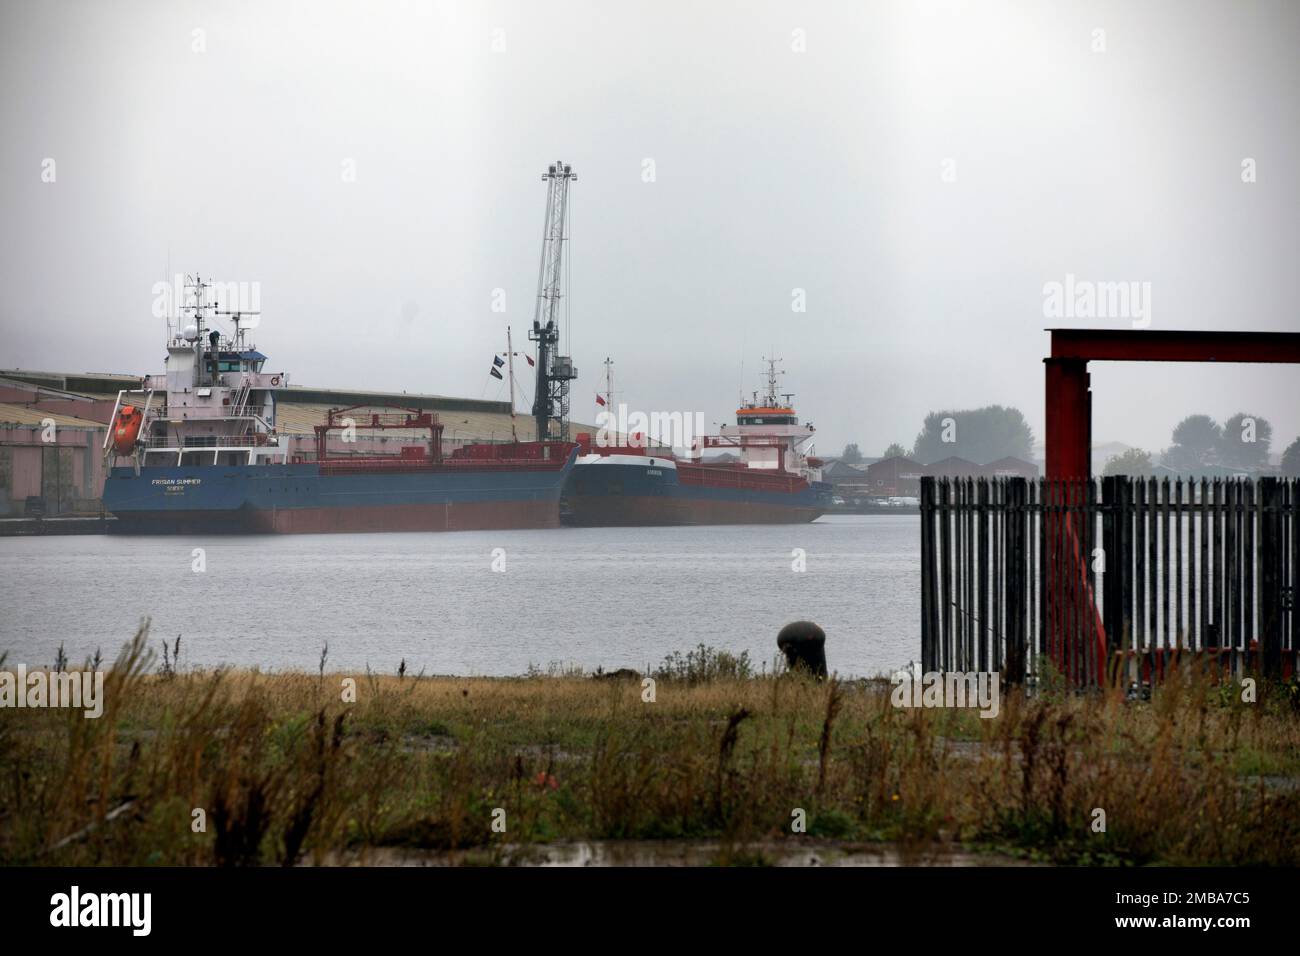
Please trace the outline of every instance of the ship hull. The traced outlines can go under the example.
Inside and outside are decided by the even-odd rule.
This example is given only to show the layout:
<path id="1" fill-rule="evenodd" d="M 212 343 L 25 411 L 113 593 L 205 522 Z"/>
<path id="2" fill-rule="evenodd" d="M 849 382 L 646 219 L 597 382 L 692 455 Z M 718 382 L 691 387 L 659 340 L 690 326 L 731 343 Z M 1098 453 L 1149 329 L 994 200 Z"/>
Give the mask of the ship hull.
<path id="1" fill-rule="evenodd" d="M 116 518 L 114 533 L 143 534 L 196 533 L 271 534 L 423 531 L 427 532 L 551 528 L 559 526 L 559 497 L 574 458 L 561 467 L 533 470 L 525 468 L 418 470 L 402 473 L 323 474 L 315 464 L 143 468 L 138 476 L 129 468 L 114 469 L 105 482 L 104 505 Z"/>
<path id="2" fill-rule="evenodd" d="M 685 496 L 669 499 L 646 496 L 624 496 L 615 498 L 596 496 L 566 496 L 562 519 L 564 524 L 575 527 L 615 527 L 749 524 L 789 524 L 810 523 L 825 512 L 817 508 L 743 501 L 718 501 L 696 496 Z"/>
<path id="3" fill-rule="evenodd" d="M 811 522 L 825 513 L 829 496 L 826 488 L 800 481 L 787 482 L 788 490 L 770 490 L 743 486 L 747 483 L 730 471 L 700 475 L 699 470 L 679 474 L 676 468 L 646 463 L 616 464 L 604 461 L 576 465 L 565 486 L 561 515 L 563 524 L 580 527 L 758 524 L 794 524 Z"/>

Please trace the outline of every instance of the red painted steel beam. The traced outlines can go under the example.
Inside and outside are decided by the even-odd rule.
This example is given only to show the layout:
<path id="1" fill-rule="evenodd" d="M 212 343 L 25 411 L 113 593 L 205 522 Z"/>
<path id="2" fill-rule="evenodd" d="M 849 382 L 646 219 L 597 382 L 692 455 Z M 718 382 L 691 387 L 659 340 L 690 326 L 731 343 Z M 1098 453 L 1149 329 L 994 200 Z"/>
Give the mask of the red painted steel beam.
<path id="1" fill-rule="evenodd" d="M 1132 361 L 1171 361 L 1261 363 L 1300 363 L 1300 333 L 1280 332 L 1175 331 L 1063 329 L 1048 329 L 1051 334 L 1051 357 L 1057 359 Z"/>
<path id="2" fill-rule="evenodd" d="M 1090 477 L 1091 411 L 1091 395 L 1086 361 L 1072 358 L 1050 358 L 1044 360 L 1046 368 L 1046 394 L 1045 398 L 1046 420 L 1046 478 L 1055 480 L 1084 479 Z"/>

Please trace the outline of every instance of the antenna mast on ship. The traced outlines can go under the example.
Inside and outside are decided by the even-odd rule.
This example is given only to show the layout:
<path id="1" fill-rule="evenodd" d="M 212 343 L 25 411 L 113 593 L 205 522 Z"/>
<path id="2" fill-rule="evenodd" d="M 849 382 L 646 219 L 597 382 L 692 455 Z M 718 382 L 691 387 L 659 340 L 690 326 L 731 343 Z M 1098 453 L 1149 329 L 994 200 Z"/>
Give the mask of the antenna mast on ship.
<path id="1" fill-rule="evenodd" d="M 537 441 L 569 440 L 569 383 L 577 376 L 570 357 L 558 355 L 560 306 L 562 297 L 562 267 L 568 209 L 568 186 L 577 178 L 569 165 L 558 162 L 550 165 L 541 178 L 548 183 L 548 188 L 535 317 L 528 338 L 537 343 L 537 376 L 533 407 Z"/>
<path id="2" fill-rule="evenodd" d="M 507 340 L 508 344 L 507 353 L 510 405 L 511 429 L 512 441 L 517 442 L 515 419 L 515 409 L 513 363 L 513 349 L 511 328 L 507 325 Z"/>
<path id="3" fill-rule="evenodd" d="M 613 394 L 612 389 L 612 371 L 613 363 L 612 358 L 607 356 L 603 363 L 606 367 L 606 380 L 605 401 L 607 411 L 612 411 L 612 398 Z"/>
<path id="4" fill-rule="evenodd" d="M 767 394 L 765 398 L 766 406 L 773 408 L 780 407 L 778 403 L 778 377 L 785 374 L 783 370 L 778 370 L 777 365 L 784 360 L 778 358 L 766 357 L 764 359 L 768 366 L 767 379 Z M 794 394 L 790 393 L 788 397 L 792 398 Z"/>
<path id="5" fill-rule="evenodd" d="M 193 323 L 181 329 L 183 338 L 193 346 L 195 353 L 195 373 L 194 384 L 199 385 L 211 385 L 216 375 L 215 371 L 209 373 L 209 363 L 204 354 L 205 344 L 215 353 L 219 346 L 219 336 L 216 332 L 208 333 L 205 327 L 206 314 L 209 307 L 206 301 L 206 291 L 212 284 L 204 282 L 199 274 L 192 277 L 186 274 L 185 292 L 193 295 L 193 305 L 185 304 L 180 311 L 192 313 Z"/>

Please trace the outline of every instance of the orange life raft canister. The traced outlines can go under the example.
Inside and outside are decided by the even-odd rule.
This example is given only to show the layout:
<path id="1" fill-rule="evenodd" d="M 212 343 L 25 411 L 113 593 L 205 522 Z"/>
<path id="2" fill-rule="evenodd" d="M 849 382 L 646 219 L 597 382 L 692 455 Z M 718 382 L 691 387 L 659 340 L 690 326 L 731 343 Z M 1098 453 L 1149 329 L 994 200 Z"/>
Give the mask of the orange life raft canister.
<path id="1" fill-rule="evenodd" d="M 116 453 L 121 456 L 127 456 L 133 453 L 142 423 L 142 413 L 132 405 L 127 405 L 122 407 L 117 417 L 114 429 L 113 447 Z"/>

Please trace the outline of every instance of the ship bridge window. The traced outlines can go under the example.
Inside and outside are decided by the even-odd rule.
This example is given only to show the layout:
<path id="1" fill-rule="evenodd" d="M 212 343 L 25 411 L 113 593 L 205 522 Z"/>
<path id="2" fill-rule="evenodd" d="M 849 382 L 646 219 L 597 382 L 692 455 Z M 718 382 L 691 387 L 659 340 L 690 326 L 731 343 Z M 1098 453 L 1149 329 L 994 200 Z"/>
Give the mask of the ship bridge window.
<path id="1" fill-rule="evenodd" d="M 788 424 L 797 424 L 797 419 L 791 416 L 750 416 L 738 418 L 738 423 L 742 425 L 765 425 Z"/>

